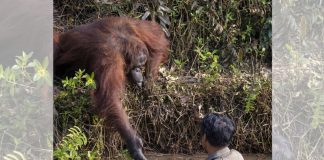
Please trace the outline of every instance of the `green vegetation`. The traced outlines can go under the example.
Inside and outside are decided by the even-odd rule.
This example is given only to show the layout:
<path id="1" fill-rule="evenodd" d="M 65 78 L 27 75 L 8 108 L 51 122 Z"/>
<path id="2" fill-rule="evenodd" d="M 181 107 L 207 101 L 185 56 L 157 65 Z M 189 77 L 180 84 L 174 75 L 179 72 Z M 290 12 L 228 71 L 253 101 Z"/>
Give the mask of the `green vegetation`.
<path id="1" fill-rule="evenodd" d="M 57 111 L 59 115 L 55 115 L 55 121 L 56 127 L 54 140 L 59 143 L 55 144 L 54 158 L 59 159 L 95 159 L 98 157 L 99 151 L 97 147 L 101 148 L 101 142 L 98 138 L 91 140 L 93 137 L 87 137 L 83 130 L 90 127 L 90 134 L 96 134 L 97 131 L 96 126 L 92 126 L 92 124 L 101 125 L 100 119 L 95 116 L 92 116 L 89 111 L 89 107 L 91 104 L 89 95 L 89 91 L 95 88 L 95 84 L 93 78 L 95 74 L 84 74 L 84 70 L 80 70 L 76 72 L 74 77 L 62 80 L 62 87 L 59 92 L 55 95 L 54 100 L 54 104 Z M 92 150 L 87 148 L 88 141 L 92 141 L 91 142 Z M 83 124 L 87 122 L 87 126 Z"/>
<path id="2" fill-rule="evenodd" d="M 94 74 L 86 74 L 84 70 L 78 70 L 73 77 L 64 79 L 58 86 L 62 86 L 60 89 L 56 88 L 57 92 L 54 97 L 54 105 L 58 113 L 55 117 L 55 135 L 54 140 L 55 142 L 54 159 L 87 159 L 92 160 L 99 159 L 103 153 L 104 149 L 105 135 L 105 131 L 103 127 L 102 120 L 92 113 L 90 111 L 91 105 L 90 92 L 95 89 Z M 118 155 L 114 156 L 119 159 L 128 159 L 127 150 L 122 150 Z"/>
<path id="3" fill-rule="evenodd" d="M 85 155 L 78 153 L 79 149 L 83 146 L 87 144 L 87 139 L 86 135 L 82 132 L 80 128 L 76 126 L 75 126 L 67 130 L 70 132 L 64 137 L 63 138 L 61 142 L 58 146 L 54 152 L 54 158 L 61 159 L 79 159 L 79 160 L 83 159 L 87 158 L 85 159 L 93 160 L 94 158 L 94 156 L 92 152 L 90 151 Z"/>
<path id="4" fill-rule="evenodd" d="M 47 111 L 51 109 L 47 103 L 51 97 L 47 97 L 52 84 L 52 80 L 48 71 L 48 59 L 46 58 L 41 62 L 36 59 L 32 59 L 32 53 L 28 53 L 23 52 L 21 56 L 16 56 L 15 62 L 17 62 L 12 66 L 5 67 L 0 64 L 0 112 L 3 113 L 0 117 L 0 122 L 1 150 L 0 159 L 10 160 L 17 159 L 29 159 L 32 157 L 37 157 L 37 159 L 44 159 L 46 157 L 50 157 L 51 153 L 46 151 L 50 151 L 52 144 L 48 143 L 52 140 L 52 134 L 49 129 L 46 129 L 39 127 L 51 121 L 48 119 L 53 115 Z M 44 150 L 44 152 L 40 153 L 33 152 L 40 149 Z"/>
<path id="5" fill-rule="evenodd" d="M 209 112 L 222 112 L 233 118 L 237 126 L 237 131 L 232 146 L 245 153 L 255 152 L 262 153 L 271 153 L 271 68 L 271 18 L 271 0 L 253 1 L 234 1 L 230 0 L 214 1 L 173 0 L 149 1 L 145 0 L 108 2 L 87 0 L 83 2 L 67 0 L 55 0 L 55 31 L 65 31 L 77 25 L 88 23 L 96 19 L 111 15 L 126 16 L 151 20 L 153 19 L 161 25 L 169 37 L 171 44 L 169 62 L 160 69 L 159 79 L 154 87 L 153 94 L 149 96 L 141 91 L 128 86 L 122 103 L 128 112 L 130 120 L 144 141 L 145 148 L 152 151 L 166 153 L 194 153 L 203 151 L 200 146 L 199 124 L 201 116 Z M 80 148 L 79 153 L 95 152 L 99 155 L 107 155 L 111 158 L 116 156 L 125 157 L 124 145 L 119 136 L 114 130 L 103 132 L 101 119 L 89 113 L 90 103 L 88 89 L 82 89 L 78 87 L 67 88 L 72 82 L 64 81 L 65 85 L 55 97 L 55 106 L 61 108 L 57 111 L 63 118 L 56 124 L 61 125 L 62 136 L 68 133 L 67 129 L 74 126 L 78 126 L 88 138 L 88 144 Z M 83 88 L 85 84 L 87 80 L 83 79 Z M 104 141 L 109 142 L 106 147 Z M 63 138 L 58 137 L 58 142 Z"/>

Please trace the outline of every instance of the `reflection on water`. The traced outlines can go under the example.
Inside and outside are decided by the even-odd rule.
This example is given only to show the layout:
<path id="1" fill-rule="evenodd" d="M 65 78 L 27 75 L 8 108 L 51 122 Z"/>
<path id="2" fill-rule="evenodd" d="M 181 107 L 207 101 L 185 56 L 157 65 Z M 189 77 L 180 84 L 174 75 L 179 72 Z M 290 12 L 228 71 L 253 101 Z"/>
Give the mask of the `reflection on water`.
<path id="1" fill-rule="evenodd" d="M 151 160 L 206 160 L 207 156 L 207 154 L 203 154 L 189 155 L 175 154 L 177 155 L 166 154 L 149 153 L 145 155 L 148 157 L 147 158 Z M 259 154 L 243 154 L 244 159 L 247 160 L 271 160 L 271 155 Z"/>

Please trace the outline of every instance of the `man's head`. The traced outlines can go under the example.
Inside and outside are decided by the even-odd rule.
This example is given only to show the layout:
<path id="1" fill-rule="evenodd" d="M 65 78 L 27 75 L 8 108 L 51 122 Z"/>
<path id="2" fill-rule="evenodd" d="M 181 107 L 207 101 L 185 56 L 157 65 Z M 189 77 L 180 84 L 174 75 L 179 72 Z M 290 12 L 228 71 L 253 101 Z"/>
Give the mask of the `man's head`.
<path id="1" fill-rule="evenodd" d="M 235 132 L 235 129 L 234 122 L 230 119 L 227 116 L 214 113 L 210 113 L 212 114 L 207 114 L 203 119 L 201 125 L 201 131 L 203 138 L 203 144 L 204 148 L 204 141 L 207 141 L 211 146 L 219 148 L 226 147 L 229 145 Z"/>

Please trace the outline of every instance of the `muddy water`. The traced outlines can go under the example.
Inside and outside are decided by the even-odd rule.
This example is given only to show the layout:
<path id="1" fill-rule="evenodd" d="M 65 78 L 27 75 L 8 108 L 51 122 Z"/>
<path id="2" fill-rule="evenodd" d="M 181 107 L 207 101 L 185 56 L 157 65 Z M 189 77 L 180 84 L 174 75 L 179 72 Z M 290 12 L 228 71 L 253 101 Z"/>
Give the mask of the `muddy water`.
<path id="1" fill-rule="evenodd" d="M 164 154 L 150 153 L 146 154 L 146 155 L 149 160 L 206 160 L 207 156 L 206 154 L 187 155 L 177 154 L 174 155 L 170 154 Z M 244 160 L 271 160 L 271 155 L 259 154 L 243 154 Z"/>

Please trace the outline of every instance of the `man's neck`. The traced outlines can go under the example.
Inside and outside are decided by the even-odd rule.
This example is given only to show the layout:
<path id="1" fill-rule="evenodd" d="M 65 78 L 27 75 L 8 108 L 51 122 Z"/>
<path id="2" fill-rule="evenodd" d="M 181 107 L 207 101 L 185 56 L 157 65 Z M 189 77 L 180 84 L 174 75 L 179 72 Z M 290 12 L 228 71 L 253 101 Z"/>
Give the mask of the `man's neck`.
<path id="1" fill-rule="evenodd" d="M 218 159 L 224 158 L 225 157 L 229 155 L 230 154 L 230 150 L 227 146 L 225 147 L 216 147 L 210 148 L 207 150 L 208 154 L 208 156 L 207 160 Z"/>
<path id="2" fill-rule="evenodd" d="M 218 151 L 223 149 L 227 147 L 228 146 L 222 147 L 215 147 L 211 145 L 207 145 L 209 146 L 206 148 L 208 154 L 212 154 L 217 152 Z"/>

